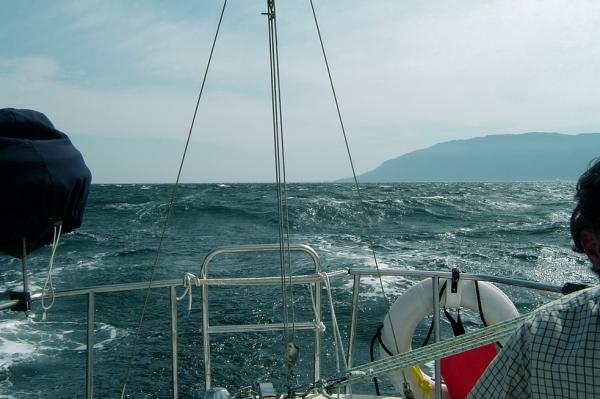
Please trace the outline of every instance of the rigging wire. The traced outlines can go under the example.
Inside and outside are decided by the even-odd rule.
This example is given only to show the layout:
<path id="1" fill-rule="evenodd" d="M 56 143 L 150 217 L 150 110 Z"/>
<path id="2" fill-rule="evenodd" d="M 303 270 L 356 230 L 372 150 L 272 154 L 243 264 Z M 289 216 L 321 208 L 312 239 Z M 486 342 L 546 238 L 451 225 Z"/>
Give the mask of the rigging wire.
<path id="1" fill-rule="evenodd" d="M 281 278 L 284 327 L 284 344 L 286 348 L 286 354 L 288 369 L 288 388 L 291 388 L 292 368 L 297 360 L 298 348 L 294 341 L 296 332 L 295 323 L 295 310 L 292 277 L 292 266 L 290 244 L 290 231 L 286 171 L 283 120 L 278 42 L 275 0 L 267 0 L 269 37 L 269 51 L 271 82 L 271 91 L 273 126 L 277 199 Z M 289 332 L 289 314 L 290 310 L 292 322 L 292 336 L 290 341 Z"/>
<path id="2" fill-rule="evenodd" d="M 171 191 L 169 203 L 166 213 L 154 261 L 152 266 L 144 300 L 137 328 L 135 334 L 134 342 L 129 354 L 125 376 L 122 383 L 121 395 L 121 399 L 125 397 L 126 389 L 134 356 L 136 352 L 145 315 L 150 296 L 152 283 L 153 283 L 160 257 L 162 246 L 170 220 L 175 200 L 176 193 L 180 180 L 195 121 L 205 85 L 219 32 L 228 0 L 224 0 L 219 20 L 212 44 L 199 93 L 188 133 L 186 142 L 179 167 L 176 180 Z"/>
<path id="3" fill-rule="evenodd" d="M 275 163 L 276 185 L 278 220 L 278 228 L 280 264 L 284 331 L 284 339 L 287 343 L 288 337 L 288 322 L 287 286 L 285 265 L 283 209 L 283 200 L 281 169 L 280 121 L 280 113 L 278 109 L 278 95 L 279 95 L 277 75 L 278 62 L 275 56 L 275 47 L 276 47 L 274 26 L 275 22 L 275 6 L 273 0 L 267 0 L 268 11 L 266 14 L 268 18 L 270 71 L 271 77 L 271 95 L 272 109 L 273 129 L 274 151 Z"/>
<path id="4" fill-rule="evenodd" d="M 289 287 L 292 318 L 292 338 L 295 339 L 296 330 L 295 319 L 294 288 L 292 282 L 292 265 L 290 243 L 290 235 L 289 212 L 287 189 L 286 167 L 283 125 L 282 105 L 281 98 L 281 91 L 279 61 L 279 53 L 277 27 L 275 16 L 275 0 L 273 0 L 274 23 L 275 55 L 277 66 L 276 75 L 278 91 L 278 105 L 280 126 L 281 146 L 282 174 L 283 179 L 282 183 L 282 187 L 285 223 L 285 233 L 286 243 L 288 283 Z"/>
<path id="5" fill-rule="evenodd" d="M 350 165 L 353 176 L 355 190 L 357 194 L 359 204 L 362 208 L 362 212 L 363 222 L 366 229 L 369 246 L 376 270 L 386 309 L 389 313 L 390 306 L 390 302 L 386 294 L 374 245 L 373 235 L 370 224 L 367 217 L 367 208 L 358 182 L 354 164 L 341 112 L 340 107 L 335 88 L 329 63 L 327 57 L 314 5 L 312 0 L 310 0 L 311 7 L 326 68 L 337 112 L 338 118 L 342 132 Z M 393 330 L 393 323 L 389 323 L 392 325 L 392 334 L 394 338 L 396 348 L 399 352 L 396 336 Z"/>

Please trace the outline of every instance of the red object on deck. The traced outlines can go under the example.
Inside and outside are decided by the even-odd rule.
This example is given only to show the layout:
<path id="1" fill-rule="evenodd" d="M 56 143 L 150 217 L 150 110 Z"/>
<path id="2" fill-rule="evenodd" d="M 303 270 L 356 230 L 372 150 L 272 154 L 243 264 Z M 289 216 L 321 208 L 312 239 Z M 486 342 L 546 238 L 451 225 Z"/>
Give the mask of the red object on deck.
<path id="1" fill-rule="evenodd" d="M 474 386 L 487 367 L 497 354 L 496 344 L 491 343 L 484 346 L 446 357 L 441 359 L 441 374 L 447 387 L 451 399 L 464 399 Z"/>

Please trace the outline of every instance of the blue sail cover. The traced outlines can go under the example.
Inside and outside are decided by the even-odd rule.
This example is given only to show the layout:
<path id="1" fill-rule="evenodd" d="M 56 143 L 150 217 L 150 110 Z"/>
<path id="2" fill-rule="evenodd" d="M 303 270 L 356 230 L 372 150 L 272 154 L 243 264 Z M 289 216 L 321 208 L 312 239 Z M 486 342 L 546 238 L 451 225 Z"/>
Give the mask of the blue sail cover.
<path id="1" fill-rule="evenodd" d="M 32 110 L 7 108 L 0 110 L 0 252 L 19 258 L 23 257 L 23 238 L 25 238 L 27 253 L 52 242 L 54 225 L 62 222 L 62 232 L 66 233 L 80 227 L 91 181 L 91 174 L 84 162 L 82 155 L 72 144 L 67 135 L 57 130 L 44 114 Z"/>

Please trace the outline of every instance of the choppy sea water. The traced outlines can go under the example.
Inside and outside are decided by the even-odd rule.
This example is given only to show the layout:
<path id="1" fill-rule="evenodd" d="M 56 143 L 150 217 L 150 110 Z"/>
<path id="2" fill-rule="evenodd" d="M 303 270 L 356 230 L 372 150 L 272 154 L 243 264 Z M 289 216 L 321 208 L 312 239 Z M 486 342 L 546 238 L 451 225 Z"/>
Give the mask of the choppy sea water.
<path id="1" fill-rule="evenodd" d="M 573 204 L 574 182 L 543 183 L 442 183 L 365 185 L 362 190 L 366 207 L 360 205 L 351 184 L 288 184 L 289 219 L 292 242 L 309 244 L 318 252 L 325 271 L 351 267 L 374 267 L 368 239 L 371 234 L 381 269 L 391 268 L 448 270 L 456 266 L 465 272 L 479 272 L 556 284 L 572 281 L 596 281 L 584 258 L 570 249 L 568 221 Z M 61 238 L 53 273 L 54 286 L 60 290 L 105 284 L 147 281 L 153 264 L 171 190 L 169 185 L 93 185 L 82 228 Z M 201 262 L 209 250 L 222 246 L 278 242 L 275 186 L 270 184 L 202 184 L 180 186 L 167 233 L 163 244 L 155 279 L 179 279 L 187 272 L 199 274 Z M 22 314 L 0 313 L 0 398 L 79 397 L 85 396 L 86 298 L 57 299 L 46 320 L 42 321 L 39 303 L 34 303 L 34 317 L 26 320 Z M 96 300 L 94 396 L 98 397 L 119 397 L 121 383 L 130 368 L 127 393 L 130 398 L 169 397 L 171 388 L 169 302 L 167 289 L 152 292 L 135 354 L 128 368 L 128 358 L 135 338 L 144 292 L 98 294 Z M 235 336 L 225 334 L 212 337 L 213 385 L 228 387 L 231 391 L 263 381 L 272 381 L 282 390 L 287 375 L 280 333 L 246 333 Z M 282 322 L 281 288 L 226 287 L 210 287 L 211 325 Z M 187 298 L 178 304 L 180 397 L 191 397 L 204 390 L 200 292 L 195 288 L 191 313 L 187 313 Z M 386 312 L 377 279 L 363 280 L 354 364 L 367 362 L 369 341 Z M 279 275 L 279 255 L 253 256 L 228 255 L 215 261 L 209 272 L 211 277 Z M 352 282 L 340 279 L 333 284 L 336 313 L 345 340 L 347 336 Z M 301 355 L 295 374 L 298 383 L 308 382 L 312 361 L 312 334 L 297 331 L 296 336 Z M 40 249 L 28 257 L 31 284 L 35 292 L 42 288 L 48 270 L 49 248 Z M 324 294 L 323 313 L 327 329 L 323 336 L 322 376 L 335 373 L 335 355 L 332 347 L 331 320 Z M 0 255 L 0 276 L 3 290 L 21 289 L 20 261 Z M 553 296 L 509 288 L 505 290 L 521 311 L 528 311 Z M 307 288 L 294 288 L 295 316 L 299 321 L 311 321 L 310 297 Z M 382 284 L 392 300 L 414 282 L 408 280 L 385 278 Z M 295 274 L 311 273 L 311 265 L 305 257 L 294 255 L 292 266 Z M 467 316 L 467 324 L 475 326 L 477 318 Z M 358 390 L 368 392 L 371 386 L 361 386 Z"/>

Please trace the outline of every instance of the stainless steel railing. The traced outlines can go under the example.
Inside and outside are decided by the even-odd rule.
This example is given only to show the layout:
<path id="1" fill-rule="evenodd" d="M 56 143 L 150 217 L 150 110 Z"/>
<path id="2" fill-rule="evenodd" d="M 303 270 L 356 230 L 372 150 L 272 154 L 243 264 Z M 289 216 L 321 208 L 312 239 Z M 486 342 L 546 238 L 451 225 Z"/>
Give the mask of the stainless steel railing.
<path id="1" fill-rule="evenodd" d="M 86 296 L 88 301 L 87 314 L 86 387 L 86 398 L 93 398 L 94 390 L 94 339 L 95 303 L 97 294 L 139 290 L 169 288 L 169 308 L 171 332 L 172 398 L 178 398 L 177 304 L 176 288 L 184 286 L 181 278 L 160 281 L 116 284 L 60 291 L 55 292 L 55 298 L 81 296 Z M 209 266 L 214 258 L 223 254 L 280 251 L 279 244 L 259 245 L 220 248 L 210 252 L 205 258 L 202 267 L 202 278 L 197 280 L 197 284 L 202 286 L 203 343 L 205 364 L 205 382 L 207 390 L 211 385 L 210 335 L 220 333 L 233 333 L 253 331 L 274 331 L 283 329 L 282 323 L 211 326 L 209 322 L 208 301 L 208 286 L 265 286 L 281 284 L 281 277 L 208 278 Z M 317 313 L 314 321 L 296 323 L 296 328 L 315 329 L 314 372 L 314 381 L 320 378 L 320 334 L 317 326 L 321 320 L 321 267 L 319 257 L 313 249 L 306 245 L 291 245 L 288 250 L 307 254 L 315 266 L 315 274 L 294 276 L 286 279 L 289 284 L 310 284 L 314 290 L 315 305 Z M 374 269 L 362 268 L 348 269 L 326 273 L 331 280 L 350 276 L 354 279 L 347 355 L 348 367 L 352 365 L 358 319 L 357 320 L 361 279 L 366 276 L 372 277 L 379 274 Z M 413 271 L 388 269 L 378 272 L 383 276 L 409 277 L 422 279 L 433 278 L 432 290 L 434 309 L 434 339 L 439 342 L 439 294 L 439 278 L 452 278 L 452 272 L 430 271 Z M 563 287 L 559 286 L 496 276 L 461 273 L 460 278 L 470 280 L 477 280 L 560 293 Z M 440 387 L 439 359 L 435 362 L 436 386 Z M 41 294 L 37 293 L 31 296 L 33 301 L 41 300 Z M 441 398 L 441 391 L 437 388 L 436 397 Z"/>
<path id="2" fill-rule="evenodd" d="M 169 306 L 171 332 L 172 398 L 178 398 L 177 302 L 176 287 L 183 287 L 183 279 L 170 279 L 151 282 L 141 282 L 107 285 L 56 291 L 55 298 L 86 296 L 88 301 L 87 312 L 86 343 L 86 398 L 91 399 L 94 394 L 94 337 L 96 294 L 152 289 L 168 288 L 170 297 Z M 196 282 L 202 286 L 203 318 L 203 342 L 205 361 L 205 381 L 207 390 L 211 385 L 211 367 L 209 334 L 224 333 L 236 333 L 254 331 L 275 331 L 283 329 L 282 323 L 215 326 L 209 325 L 208 310 L 208 286 L 265 286 L 281 284 L 281 277 L 214 278 L 208 278 L 208 268 L 213 259 L 219 255 L 231 253 L 270 252 L 281 250 L 279 244 L 264 244 L 258 245 L 221 248 L 211 251 L 204 260 L 202 268 L 202 278 Z M 310 247 L 306 245 L 291 245 L 289 250 L 295 252 L 302 252 L 308 254 L 315 267 L 315 273 L 310 275 L 299 275 L 285 278 L 288 284 L 312 284 L 314 289 L 315 307 L 317 312 L 315 321 L 296 323 L 296 329 L 314 329 L 315 333 L 314 368 L 314 376 L 315 380 L 319 378 L 320 370 L 320 339 L 319 326 L 321 319 L 321 287 L 320 282 L 322 278 L 319 274 L 321 270 L 320 260 L 316 252 Z M 347 275 L 346 269 L 328 273 L 329 279 L 333 280 Z M 36 293 L 31 296 L 32 301 L 41 300 L 41 293 Z M 6 308 L 15 305 L 18 301 L 6 301 Z"/>
<path id="3" fill-rule="evenodd" d="M 308 254 L 314 265 L 315 269 L 315 275 L 311 282 L 314 286 L 314 290 L 315 308 L 316 312 L 314 321 L 295 323 L 296 329 L 313 329 L 315 334 L 314 355 L 314 380 L 319 379 L 320 369 L 320 336 L 318 327 L 321 321 L 321 299 L 320 278 L 319 274 L 321 270 L 320 260 L 317 254 L 312 248 L 307 245 L 291 245 L 282 247 L 280 244 L 267 244 L 263 245 L 257 245 L 219 248 L 210 252 L 206 257 L 202 266 L 202 274 L 203 280 L 207 281 L 209 266 L 213 259 L 219 255 L 235 253 L 260 252 L 277 252 L 283 250 L 293 252 L 303 252 Z M 214 326 L 209 326 L 208 295 L 208 285 L 202 285 L 203 317 L 203 340 L 205 372 L 205 385 L 206 389 L 211 388 L 211 381 L 212 377 L 210 351 L 210 334 L 229 332 L 269 331 L 282 330 L 285 326 L 281 323 L 254 325 Z M 277 284 L 280 284 L 283 278 L 290 279 L 287 277 L 282 276 L 277 279 Z"/>

